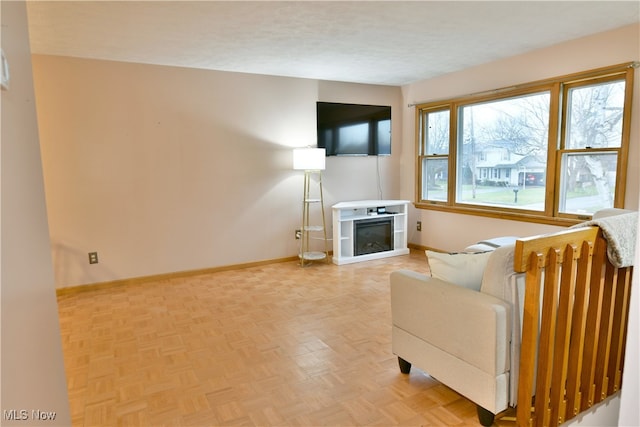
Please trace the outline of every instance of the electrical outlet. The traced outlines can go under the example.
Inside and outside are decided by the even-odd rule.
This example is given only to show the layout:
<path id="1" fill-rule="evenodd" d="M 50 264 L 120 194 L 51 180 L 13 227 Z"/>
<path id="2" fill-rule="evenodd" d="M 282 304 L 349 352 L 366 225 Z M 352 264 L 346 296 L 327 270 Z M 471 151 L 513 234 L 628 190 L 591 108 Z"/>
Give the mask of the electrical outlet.
<path id="1" fill-rule="evenodd" d="M 422 227 L 422 223 L 421 221 L 417 221 L 417 231 L 421 231 Z"/>
<path id="2" fill-rule="evenodd" d="M 88 255 L 90 264 L 96 264 L 99 262 L 98 259 L 98 253 L 96 252 L 89 252 Z"/>
<path id="3" fill-rule="evenodd" d="M 297 240 L 301 239 L 301 231 L 300 229 L 296 229 L 295 232 L 295 239 Z"/>

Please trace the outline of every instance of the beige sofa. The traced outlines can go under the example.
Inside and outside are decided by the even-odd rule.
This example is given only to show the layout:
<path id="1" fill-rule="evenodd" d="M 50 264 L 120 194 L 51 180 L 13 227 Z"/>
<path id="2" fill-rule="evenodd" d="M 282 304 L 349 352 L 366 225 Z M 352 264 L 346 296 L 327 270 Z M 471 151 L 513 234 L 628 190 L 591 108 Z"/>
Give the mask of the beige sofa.
<path id="1" fill-rule="evenodd" d="M 512 312 L 512 307 L 522 306 L 517 301 L 522 298 L 524 279 L 513 271 L 513 245 L 497 248 L 489 257 L 479 288 L 459 286 L 446 281 L 413 271 L 401 270 L 391 273 L 392 349 L 399 359 L 401 371 L 408 373 L 412 364 L 479 405 L 479 415 L 490 425 L 492 421 L 491 414 L 499 413 L 510 405 L 509 396 L 516 394 L 509 390 L 511 377 L 518 369 L 510 362 L 518 360 L 517 346 L 510 346 L 511 342 L 518 342 L 520 315 Z"/>
<path id="2" fill-rule="evenodd" d="M 450 255 L 453 260 L 443 274 L 431 276 L 418 272 L 403 270 L 393 272 L 390 277 L 392 318 L 392 352 L 397 355 L 402 373 L 409 373 L 412 365 L 453 389 L 477 404 L 480 422 L 484 425 L 492 425 L 495 414 L 517 404 L 520 351 L 525 284 L 524 273 L 514 273 L 514 245 L 506 245 L 484 254 L 465 253 Z M 594 219 L 630 211 L 618 210 L 605 210 L 594 215 Z M 469 279 L 474 270 L 466 264 L 484 267 L 476 280 Z M 442 256 L 431 255 L 440 262 Z"/>

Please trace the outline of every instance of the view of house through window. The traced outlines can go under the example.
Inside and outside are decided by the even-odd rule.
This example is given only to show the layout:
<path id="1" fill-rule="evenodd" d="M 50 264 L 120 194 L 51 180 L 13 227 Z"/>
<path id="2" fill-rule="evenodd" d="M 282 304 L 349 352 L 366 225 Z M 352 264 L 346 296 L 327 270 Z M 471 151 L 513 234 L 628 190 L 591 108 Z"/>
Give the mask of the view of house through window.
<path id="1" fill-rule="evenodd" d="M 603 208 L 623 206 L 624 183 L 620 178 L 626 176 L 626 152 L 629 138 L 632 67 L 625 65 L 543 82 L 510 90 L 500 90 L 494 95 L 476 96 L 417 106 L 419 156 L 417 173 L 418 193 L 417 207 L 443 209 L 447 208 L 481 214 L 496 212 L 502 215 L 526 213 L 530 218 L 584 218 Z"/>
<path id="2" fill-rule="evenodd" d="M 545 187 L 549 118 L 549 92 L 535 94 L 459 107 L 459 122 L 461 128 L 458 135 L 457 147 L 458 157 L 456 202 L 463 203 L 545 211 Z"/>

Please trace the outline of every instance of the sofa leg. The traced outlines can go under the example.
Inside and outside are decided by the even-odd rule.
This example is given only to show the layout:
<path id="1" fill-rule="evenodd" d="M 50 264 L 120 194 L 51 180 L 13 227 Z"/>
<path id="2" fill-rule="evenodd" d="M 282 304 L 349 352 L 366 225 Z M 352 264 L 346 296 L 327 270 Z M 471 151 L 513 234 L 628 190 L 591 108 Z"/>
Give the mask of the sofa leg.
<path id="1" fill-rule="evenodd" d="M 411 363 L 399 357 L 398 356 L 398 361 L 401 373 L 405 374 L 409 374 L 411 369 Z"/>
<path id="2" fill-rule="evenodd" d="M 476 405 L 478 418 L 481 425 L 487 427 L 493 425 L 495 414 L 478 405 Z"/>

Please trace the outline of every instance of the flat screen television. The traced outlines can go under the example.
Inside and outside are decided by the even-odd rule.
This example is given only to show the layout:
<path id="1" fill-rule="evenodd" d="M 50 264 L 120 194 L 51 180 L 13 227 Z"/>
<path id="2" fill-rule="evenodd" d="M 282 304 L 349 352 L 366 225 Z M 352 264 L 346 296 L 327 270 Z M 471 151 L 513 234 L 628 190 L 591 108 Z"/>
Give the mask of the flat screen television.
<path id="1" fill-rule="evenodd" d="M 317 102 L 317 139 L 319 148 L 325 148 L 327 156 L 356 155 L 364 156 L 371 155 L 391 155 L 391 106 L 385 106 L 322 102 Z"/>

